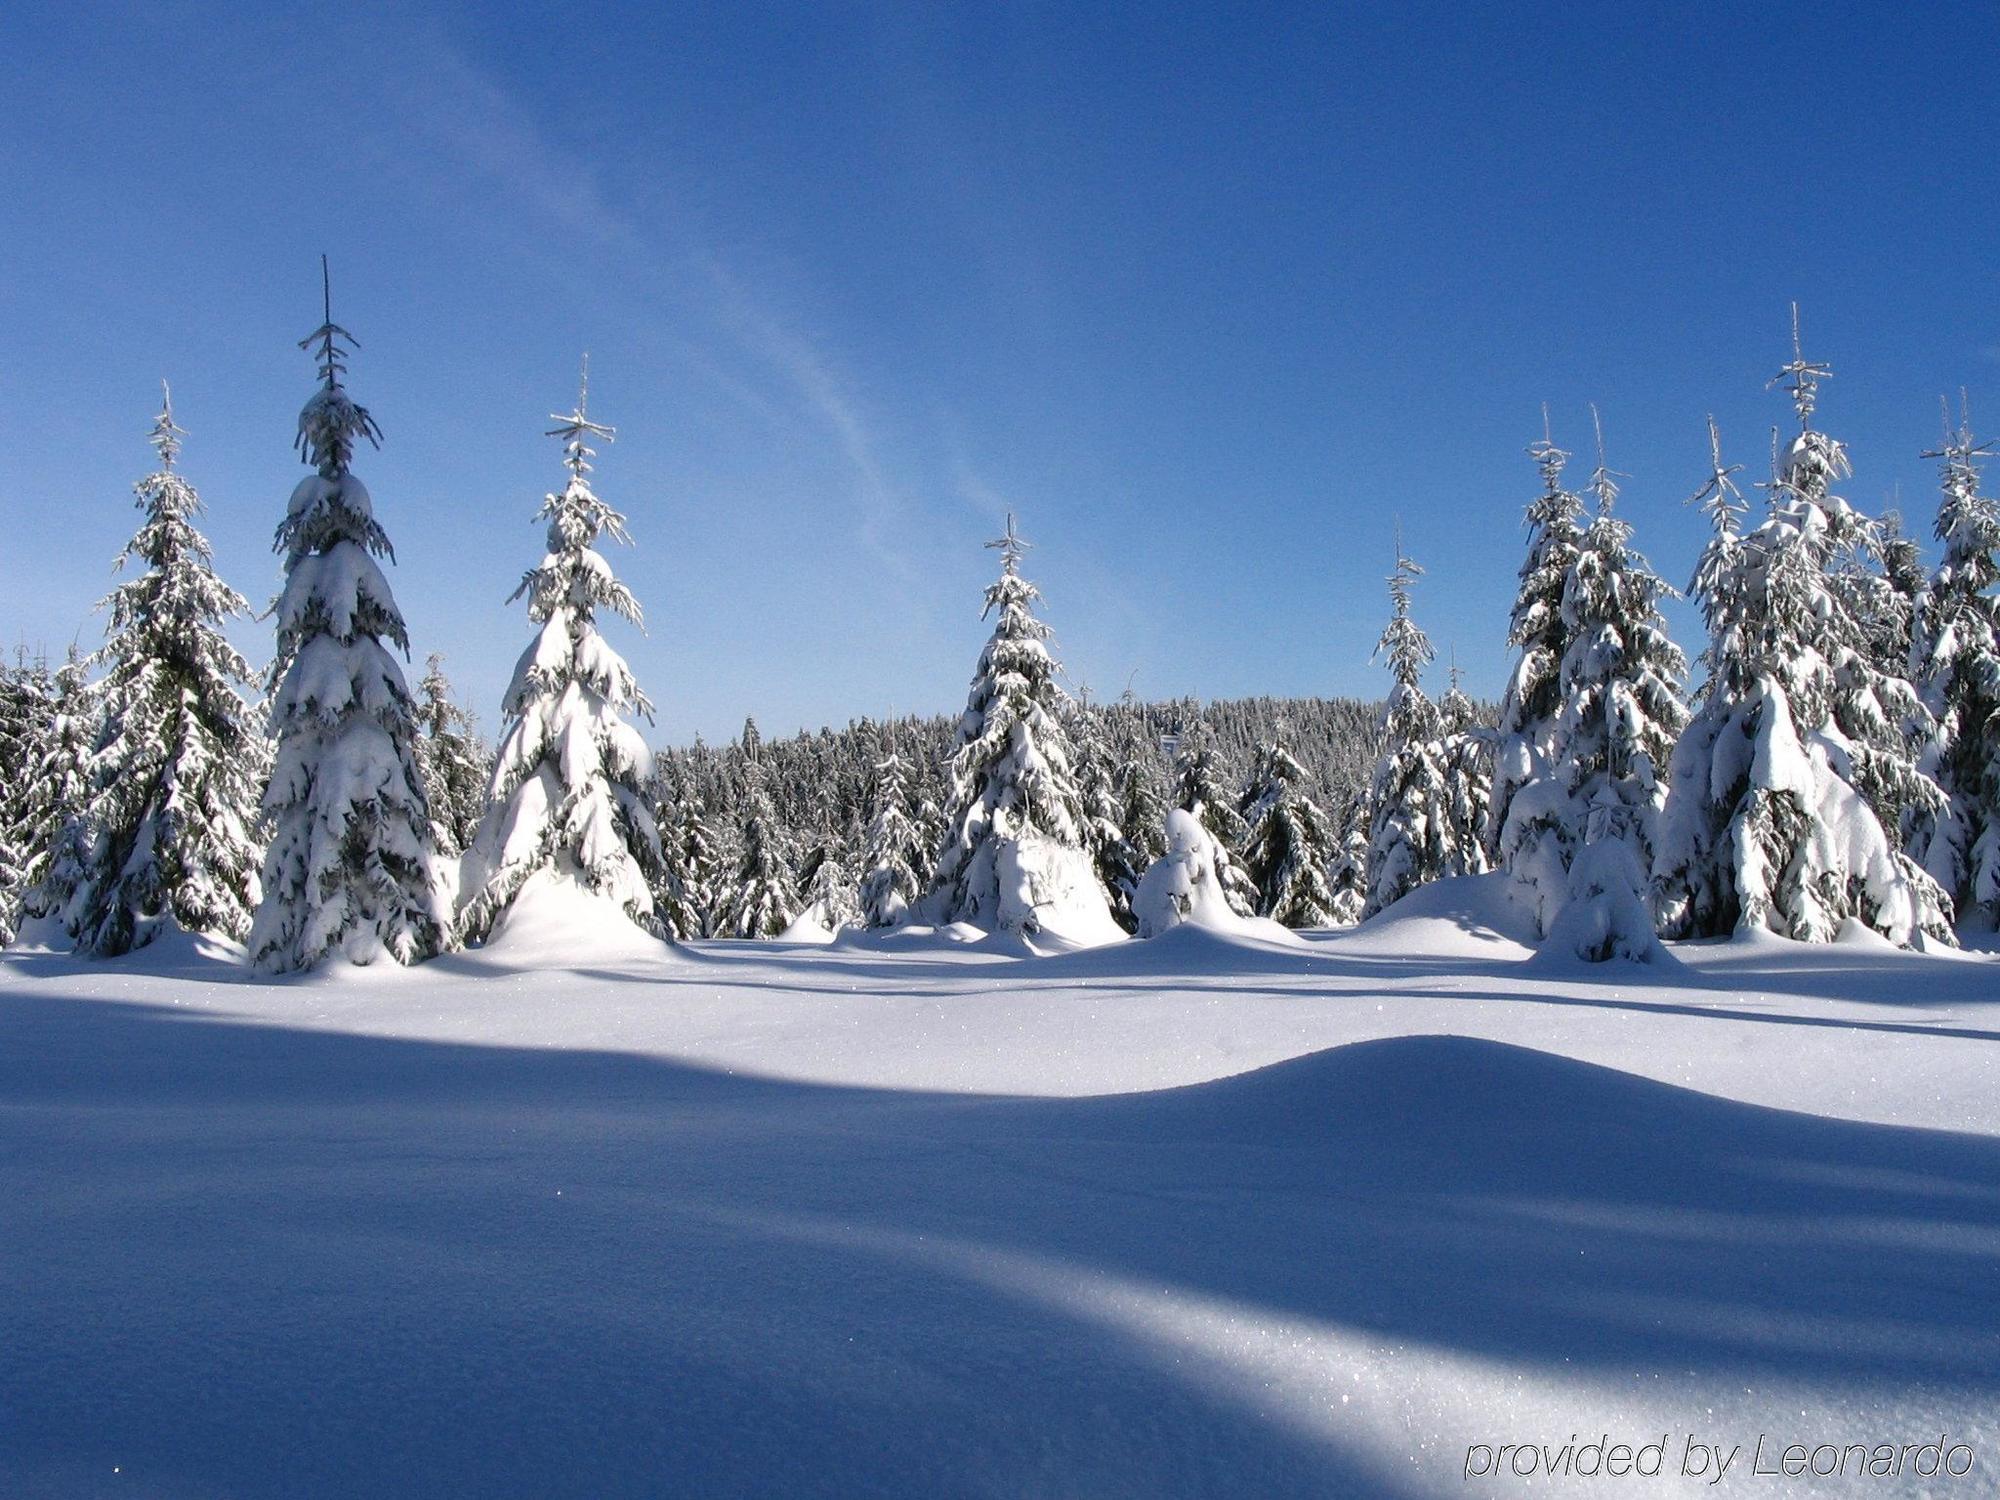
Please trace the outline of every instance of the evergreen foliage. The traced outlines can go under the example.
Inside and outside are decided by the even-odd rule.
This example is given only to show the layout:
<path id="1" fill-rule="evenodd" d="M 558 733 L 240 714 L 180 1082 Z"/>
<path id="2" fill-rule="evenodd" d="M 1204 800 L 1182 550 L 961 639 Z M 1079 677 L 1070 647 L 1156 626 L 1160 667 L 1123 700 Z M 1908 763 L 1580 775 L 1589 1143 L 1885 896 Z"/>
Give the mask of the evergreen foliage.
<path id="1" fill-rule="evenodd" d="M 1934 530 L 1944 554 L 1913 609 L 1912 670 L 1933 724 L 1921 763 L 1944 793 L 1944 805 L 1912 814 L 1909 850 L 1952 899 L 1967 928 L 1989 931 L 2000 924 L 2000 595 L 2000 504 L 1980 493 L 1980 462 L 1992 452 L 1992 444 L 1975 442 L 1962 402 L 1960 420 L 1954 426 L 1947 410 L 1945 443 L 1924 456 L 1942 459 L 1942 494 Z"/>
<path id="2" fill-rule="evenodd" d="M 149 435 L 160 466 L 134 486 L 144 521 L 118 560 L 143 566 L 107 598 L 108 639 L 92 661 L 106 670 L 96 694 L 87 694 L 76 664 L 62 674 L 55 739 L 44 771 L 40 842 L 50 855 L 37 905 L 60 919 L 81 950 L 110 957 L 143 945 L 168 928 L 245 940 L 258 896 L 259 793 L 268 765 L 267 746 L 244 696 L 254 682 L 250 666 L 221 633 L 225 619 L 249 615 L 247 600 L 214 575 L 209 544 L 193 524 L 201 505 L 194 488 L 174 467 L 184 433 L 174 422 L 167 397 Z M 87 758 L 79 749 L 93 719 L 96 739 Z"/>
<path id="3" fill-rule="evenodd" d="M 429 812 L 415 758 L 416 718 L 407 685 L 385 642 L 409 654 L 407 630 L 376 557 L 394 557 L 388 537 L 373 515 L 370 496 L 349 467 L 357 439 L 379 443 L 379 427 L 341 383 L 351 337 L 331 321 L 327 319 L 300 347 L 316 347 L 321 384 L 300 413 L 298 451 L 314 470 L 295 489 L 276 538 L 288 576 L 278 603 L 271 714 L 278 745 L 263 808 L 273 830 L 248 946 L 256 964 L 272 972 L 309 969 L 337 954 L 361 965 L 385 956 L 405 964 L 437 953 L 448 929 Z"/>
<path id="4" fill-rule="evenodd" d="M 1305 771 L 1280 742 L 1262 746 L 1241 804 L 1246 830 L 1243 852 L 1243 869 L 1258 893 L 1258 913 L 1293 928 L 1322 927 L 1335 922 L 1334 900 L 1325 875 L 1335 855 L 1336 835 L 1325 813 L 1305 792 Z"/>
<path id="5" fill-rule="evenodd" d="M 527 598 L 529 617 L 540 629 L 518 663 L 503 703 L 505 725 L 482 822 L 467 863 L 468 884 L 460 931 L 469 940 L 486 936 L 531 877 L 544 872 L 613 903 L 648 932 L 665 930 L 655 915 L 652 888 L 664 864 L 658 828 L 642 784 L 650 760 L 643 740 L 626 720 L 628 712 L 651 718 L 651 707 L 624 660 L 599 633 L 596 620 L 601 609 L 640 625 L 641 607 L 595 546 L 601 536 L 629 544 L 623 516 L 595 495 L 589 482 L 592 438 L 610 442 L 615 430 L 587 417 L 587 363 L 576 406 L 548 434 L 562 439 L 568 480 L 560 492 L 546 495 L 537 519 L 547 522 L 547 553 L 523 578 L 511 599 Z"/>

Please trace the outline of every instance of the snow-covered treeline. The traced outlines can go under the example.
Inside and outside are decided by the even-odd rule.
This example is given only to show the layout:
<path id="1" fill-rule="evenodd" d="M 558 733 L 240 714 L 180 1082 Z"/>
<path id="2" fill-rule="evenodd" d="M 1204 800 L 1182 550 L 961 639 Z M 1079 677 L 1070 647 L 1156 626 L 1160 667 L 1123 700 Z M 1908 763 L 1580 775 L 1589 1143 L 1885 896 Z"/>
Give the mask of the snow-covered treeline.
<path id="1" fill-rule="evenodd" d="M 1846 447 L 1817 424 L 1827 365 L 1808 359 L 1794 319 L 1792 358 L 1777 373 L 1794 421 L 1753 506 L 1709 421 L 1707 476 L 1690 497 L 1711 532 L 1688 588 L 1709 629 L 1698 652 L 1672 641 L 1660 605 L 1676 592 L 1645 561 L 1593 410 L 1595 463 L 1579 491 L 1548 421 L 1527 451 L 1540 483 L 1522 486 L 1526 545 L 1505 636 L 1515 660 L 1497 708 L 1424 686 L 1437 656 L 1420 623 L 1424 569 L 1398 542 L 1379 656 L 1392 680 L 1384 705 L 1332 698 L 1097 702 L 1065 676 L 1011 516 L 981 612 L 989 630 L 960 712 L 764 740 L 750 721 L 737 743 L 649 751 L 638 727 L 653 711 L 615 639 L 641 626 L 641 603 L 614 574 L 607 544 L 627 541 L 622 514 L 596 493 L 593 458 L 614 432 L 577 405 L 555 421 L 566 479 L 531 518 L 546 540 L 516 589 L 534 629 L 502 701 L 500 746 L 483 745 L 434 654 L 414 693 L 404 673 L 413 649 L 388 578 L 395 552 L 353 461 L 383 430 L 346 387 L 352 340 L 333 320 L 329 294 L 295 442 L 307 466 L 275 531 L 286 574 L 264 688 L 220 628 L 248 605 L 213 572 L 196 490 L 178 464 L 186 434 L 164 404 L 149 434 L 158 465 L 134 486 L 141 515 L 96 653 L 0 667 L 0 941 L 22 936 L 112 956 L 176 929 L 235 941 L 273 972 L 382 957 L 405 963 L 502 934 L 516 909 L 552 894 L 582 926 L 669 938 L 818 936 L 841 927 L 955 923 L 1092 942 L 1189 920 L 1316 926 L 1355 922 L 1435 880 L 1497 872 L 1548 943 L 1586 959 L 1663 960 L 1660 940 L 1758 930 L 1818 942 L 1858 927 L 1906 947 L 1953 943 L 1955 923 L 1990 929 L 2000 912 L 2000 509 L 1980 491 L 1985 457 L 1962 400 L 1929 456 L 1941 464 L 1934 570 L 1895 517 L 1870 518 L 1836 491 L 1853 472 Z"/>

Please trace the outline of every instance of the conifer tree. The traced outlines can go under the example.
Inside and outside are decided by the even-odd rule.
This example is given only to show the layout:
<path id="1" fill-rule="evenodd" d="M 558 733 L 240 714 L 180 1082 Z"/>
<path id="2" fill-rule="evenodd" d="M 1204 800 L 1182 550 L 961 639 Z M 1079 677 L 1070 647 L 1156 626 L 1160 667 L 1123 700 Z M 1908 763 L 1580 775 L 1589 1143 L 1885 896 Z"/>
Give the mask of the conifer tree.
<path id="1" fill-rule="evenodd" d="M 94 763 L 101 719 L 98 689 L 87 679 L 87 664 L 73 645 L 52 681 L 51 717 L 36 763 L 28 768 L 22 834 L 23 859 L 21 869 L 24 915 L 60 918 L 68 911 L 80 886 L 96 821 Z"/>
<path id="2" fill-rule="evenodd" d="M 590 484 L 592 438 L 610 442 L 615 430 L 587 417 L 587 360 L 576 406 L 548 435 L 561 439 L 568 478 L 561 492 L 546 495 L 537 519 L 547 522 L 547 554 L 524 577 L 510 599 L 525 598 L 538 634 L 520 659 L 503 703 L 505 726 L 481 826 L 467 865 L 468 889 L 460 927 L 467 940 L 485 937 L 533 876 L 571 883 L 611 904 L 645 930 L 659 934 L 650 883 L 662 866 L 659 832 L 642 787 L 649 759 L 643 739 L 624 717 L 630 712 L 651 719 L 651 707 L 626 663 L 598 631 L 600 609 L 641 625 L 641 607 L 595 546 L 602 536 L 629 544 L 623 516 L 595 495 Z"/>
<path id="3" fill-rule="evenodd" d="M 1337 847 L 1328 869 L 1329 925 L 1352 926 L 1361 921 L 1366 913 L 1369 839 L 1368 796 L 1358 792 L 1343 809 L 1337 833 Z"/>
<path id="4" fill-rule="evenodd" d="M 1273 741 L 1259 747 L 1241 809 L 1247 826 L 1243 862 L 1246 873 L 1259 893 L 1259 913 L 1293 929 L 1333 925 L 1335 904 L 1325 874 L 1336 853 L 1333 829 L 1322 809 L 1307 795 L 1305 770 L 1281 743 Z"/>
<path id="5" fill-rule="evenodd" d="M 922 892 L 920 835 L 906 812 L 907 792 L 904 767 L 892 737 L 875 767 L 871 796 L 873 809 L 866 837 L 860 893 L 863 920 L 869 928 L 893 927 L 905 920 L 912 904 Z"/>
<path id="6" fill-rule="evenodd" d="M 951 783 L 946 835 L 927 904 L 939 922 L 964 921 L 981 927 L 1036 932 L 1050 926 L 1088 937 L 1113 927 L 1103 890 L 1085 848 L 1084 810 L 1076 780 L 1074 753 L 1065 729 L 1066 697 L 1057 682 L 1058 664 L 1048 648 L 1049 629 L 1032 612 L 1040 593 L 1018 570 L 1028 545 L 1016 532 L 1011 514 L 1003 537 L 987 545 L 1002 554 L 1002 575 L 985 591 L 986 614 L 996 617 L 995 629 L 979 660 L 950 760 Z"/>
<path id="7" fill-rule="evenodd" d="M 1952 898 L 1967 929 L 1991 932 L 2000 922 L 2000 596 L 2000 504 L 1980 493 L 1980 462 L 1993 451 L 1993 444 L 1975 442 L 1962 399 L 1960 420 L 1954 427 L 1947 407 L 1945 443 L 1923 456 L 1942 459 L 1942 495 L 1934 531 L 1944 552 L 1915 609 L 1912 656 L 1914 674 L 1935 725 L 1922 762 L 1948 799 L 1942 808 L 1913 816 L 1909 850 Z"/>
<path id="8" fill-rule="evenodd" d="M 1126 839 L 1122 823 L 1123 809 L 1113 773 L 1111 755 L 1100 720 L 1086 703 L 1078 703 L 1072 715 L 1072 740 L 1077 753 L 1079 794 L 1083 810 L 1085 842 L 1114 920 L 1129 933 L 1135 926 L 1130 902 L 1147 863 Z"/>
<path id="9" fill-rule="evenodd" d="M 664 864 L 655 889 L 656 911 L 668 936 L 677 939 L 714 936 L 721 864 L 705 800 L 697 795 L 683 793 L 661 806 L 659 816 Z"/>
<path id="10" fill-rule="evenodd" d="M 1177 758 L 1174 806 L 1193 815 L 1213 842 L 1214 872 L 1233 914 L 1246 917 L 1256 914 L 1258 894 L 1238 855 L 1249 831 L 1226 785 L 1221 760 L 1208 736 L 1198 730 L 1183 735 Z"/>
<path id="11" fill-rule="evenodd" d="M 1581 542 L 1581 498 L 1562 487 L 1561 476 L 1570 455 L 1553 444 L 1544 407 L 1544 438 L 1527 450 L 1541 471 L 1544 489 L 1526 510 L 1529 543 L 1510 620 L 1508 643 L 1520 653 L 1503 693 L 1496 733 L 1488 848 L 1495 865 L 1507 864 L 1506 846 L 1525 842 L 1524 832 L 1507 828 L 1517 792 L 1531 781 L 1546 778 L 1555 760 L 1555 739 L 1561 707 L 1561 666 L 1570 644 L 1562 608 L 1563 593 Z"/>
<path id="12" fill-rule="evenodd" d="M 1448 690 L 1438 703 L 1442 734 L 1438 753 L 1444 780 L 1447 852 L 1443 872 L 1446 876 L 1483 874 L 1490 868 L 1487 855 L 1493 779 L 1493 732 L 1479 723 L 1476 707 L 1463 690 L 1456 660 L 1451 663 Z"/>
<path id="13" fill-rule="evenodd" d="M 1638 870 L 1650 873 L 1657 853 L 1657 823 L 1665 798 L 1665 769 L 1689 715 L 1679 687 L 1686 674 L 1686 659 L 1670 638 L 1658 605 L 1675 594 L 1631 546 L 1631 528 L 1613 513 L 1618 491 L 1603 457 L 1601 424 L 1597 425 L 1599 461 L 1590 485 L 1597 511 L 1581 536 L 1562 600 L 1563 624 L 1569 643 L 1560 668 L 1562 703 L 1557 730 L 1558 768 L 1572 807 L 1571 848 L 1616 841 L 1628 847 Z"/>
<path id="14" fill-rule="evenodd" d="M 771 938 L 781 935 L 797 915 L 796 884 L 788 844 L 773 807 L 759 763 L 750 761 L 749 784 L 742 825 L 741 853 L 722 926 L 727 935 L 738 939 Z M 755 724 L 746 726 L 746 746 L 751 745 Z"/>
<path id="15" fill-rule="evenodd" d="M 118 561 L 137 560 L 144 568 L 108 596 L 108 640 L 92 660 L 104 667 L 94 747 L 88 759 L 88 816 L 82 831 L 57 852 L 43 895 L 43 909 L 60 917 L 82 951 L 111 956 L 145 945 L 166 928 L 245 939 L 257 895 L 259 790 L 268 751 L 243 695 L 253 683 L 251 668 L 221 633 L 224 620 L 249 614 L 247 602 L 212 572 L 210 546 L 194 525 L 201 501 L 175 465 L 183 433 L 166 396 L 150 435 L 160 466 L 134 487 L 144 520 Z"/>
<path id="16" fill-rule="evenodd" d="M 316 350 L 321 385 L 301 411 L 297 442 L 302 457 L 315 469 L 295 489 L 276 539 L 288 576 L 278 603 L 271 714 L 278 744 L 263 807 L 273 830 L 249 944 L 253 961 L 273 973 L 310 968 L 337 954 L 362 965 L 385 955 L 404 964 L 436 953 L 448 930 L 428 809 L 415 759 L 414 707 L 402 671 L 383 644 L 409 651 L 406 627 L 376 557 L 394 557 L 365 487 L 349 468 L 357 438 L 379 443 L 379 427 L 341 383 L 351 336 L 330 321 L 330 296 L 325 321 L 300 347 Z"/>
<path id="17" fill-rule="evenodd" d="M 443 854 L 459 854 L 471 844 L 483 814 L 486 790 L 491 778 L 491 755 L 478 735 L 470 715 L 457 703 L 443 670 L 441 654 L 433 652 L 427 657 L 426 672 L 419 685 L 417 759 L 432 817 L 433 836 Z"/>
<path id="18" fill-rule="evenodd" d="M 1736 492 L 1718 455 L 1710 482 L 1698 496 L 1716 520 L 1716 535 L 1701 557 L 1693 588 L 1712 631 L 1699 709 L 1675 749 L 1655 881 L 1658 915 L 1668 936 L 1710 935 L 1748 927 L 1809 941 L 1829 941 L 1851 917 L 1902 945 L 1951 940 L 1948 896 L 1891 839 L 1905 813 L 1939 807 L 1944 797 L 1918 767 L 1904 734 L 1927 715 L 1907 682 L 1880 672 L 1826 567 L 1843 539 L 1859 535 L 1868 524 L 1829 488 L 1848 468 L 1843 448 L 1811 425 L 1818 383 L 1832 372 L 1800 353 L 1794 312 L 1794 359 L 1779 374 L 1793 398 L 1802 429 L 1776 463 L 1768 518 L 1750 534 L 1735 531 Z"/>
<path id="19" fill-rule="evenodd" d="M 1420 688 L 1421 672 L 1435 657 L 1430 641 L 1411 616 L 1411 585 L 1424 571 L 1403 553 L 1399 531 L 1396 568 L 1388 578 L 1393 613 L 1374 654 L 1387 662 L 1394 683 L 1383 712 L 1383 747 L 1370 787 L 1365 915 L 1373 915 L 1416 888 L 1444 875 L 1449 861 L 1447 791 L 1439 753 L 1441 723 L 1437 710 Z"/>
<path id="20" fill-rule="evenodd" d="M 0 944 L 14 942 L 28 892 L 25 873 L 36 837 L 31 804 L 34 791 L 34 769 L 44 754 L 52 715 L 48 697 L 47 673 L 43 667 L 31 670 L 23 658 L 11 670 L 0 664 Z"/>
<path id="21" fill-rule="evenodd" d="M 834 840 L 829 836 L 822 838 L 800 863 L 797 881 L 800 909 L 811 914 L 820 925 L 833 932 L 859 921 L 861 913 L 857 882 L 846 856 Z"/>
<path id="22" fill-rule="evenodd" d="M 1158 768 L 1148 747 L 1135 747 L 1128 754 L 1118 776 L 1120 834 L 1143 870 L 1165 854 L 1164 824 L 1167 807 Z"/>

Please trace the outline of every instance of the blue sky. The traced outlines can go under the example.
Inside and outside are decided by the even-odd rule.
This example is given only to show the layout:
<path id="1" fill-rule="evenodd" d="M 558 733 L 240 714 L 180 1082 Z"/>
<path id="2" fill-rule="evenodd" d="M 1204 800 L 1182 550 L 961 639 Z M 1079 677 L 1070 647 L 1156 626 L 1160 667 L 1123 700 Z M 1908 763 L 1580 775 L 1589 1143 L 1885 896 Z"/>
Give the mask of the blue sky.
<path id="1" fill-rule="evenodd" d="M 1371 663 L 1396 517 L 1425 567 L 1418 617 L 1480 692 L 1496 692 L 1542 401 L 1585 477 L 1589 402 L 1598 402 L 1639 545 L 1679 584 L 1702 538 L 1682 500 L 1705 472 L 1705 412 L 1755 475 L 1785 403 L 1762 384 L 1787 355 L 1787 302 L 1803 303 L 1809 353 L 1834 365 L 1821 416 L 1856 458 L 1849 498 L 1878 511 L 1894 492 L 1927 531 L 1939 393 L 1969 386 L 1975 418 L 2000 431 L 1994 199 L 1999 11 L 1875 6 L 1613 7 L 1044 5 L 60 6 L 16 1 L 0 18 L 0 633 L 10 643 L 95 642 L 161 376 L 169 377 L 222 570 L 260 604 L 279 580 L 269 538 L 300 468 L 289 444 L 313 368 L 295 342 L 318 322 L 318 255 L 332 257 L 336 316 L 360 338 L 349 381 L 387 435 L 358 465 L 399 553 L 393 577 L 419 655 L 435 649 L 488 727 L 528 624 L 504 599 L 540 550 L 532 513 L 561 472 L 546 416 L 572 401 L 579 352 L 592 352 L 593 414 L 620 429 L 598 464 L 599 492 L 627 513 L 637 545 L 612 559 L 647 607 L 649 634 L 610 627 L 659 707 L 658 742 L 732 735 L 749 712 L 770 732 L 963 703 L 1000 516 L 1017 510 L 1068 669 L 1098 695 L 1379 694 L 1386 677 Z M 240 633 L 261 660 L 269 625 Z"/>

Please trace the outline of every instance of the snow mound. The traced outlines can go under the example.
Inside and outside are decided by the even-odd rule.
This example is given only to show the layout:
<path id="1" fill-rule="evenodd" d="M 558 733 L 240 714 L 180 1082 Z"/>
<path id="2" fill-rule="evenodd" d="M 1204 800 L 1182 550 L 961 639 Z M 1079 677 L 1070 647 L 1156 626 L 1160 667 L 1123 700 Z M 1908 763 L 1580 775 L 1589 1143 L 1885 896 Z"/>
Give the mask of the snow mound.
<path id="1" fill-rule="evenodd" d="M 1754 1120 L 1783 1114 L 1534 1048 L 1460 1035 L 1407 1035 L 1347 1044 L 1213 1081 L 1164 1090 L 1074 1101 L 1070 1108 L 1089 1118 L 1095 1133 L 1166 1143 L 1207 1141 L 1301 1146 L 1342 1143 L 1344 1156 L 1360 1143 L 1407 1166 L 1411 1160 L 1448 1162 L 1456 1173 L 1480 1159 L 1514 1172 L 1537 1161 L 1574 1157 L 1590 1140 L 1617 1145 L 1643 1139 L 1664 1119 L 1679 1120 L 1698 1137 L 1733 1140 Z"/>
<path id="2" fill-rule="evenodd" d="M 1680 967 L 1658 939 L 1651 911 L 1639 894 L 1645 882 L 1629 846 L 1614 841 L 1585 845 L 1574 857 L 1568 876 L 1566 900 L 1554 918 L 1542 949 L 1530 962 L 1544 971 L 1594 965 L 1612 961 L 1667 967 Z"/>
<path id="3" fill-rule="evenodd" d="M 668 956 L 666 944 L 640 929 L 614 900 L 588 891 L 572 878 L 543 869 L 529 878 L 497 921 L 478 953 L 528 966 L 554 966 L 659 959 Z"/>
<path id="4" fill-rule="evenodd" d="M 1405 956 L 1418 953 L 1490 959 L 1527 958 L 1540 940 L 1535 919 L 1510 897 L 1508 875 L 1498 873 L 1447 878 L 1419 887 L 1355 928 L 1330 938 L 1324 946 L 1341 953 Z"/>
<path id="5" fill-rule="evenodd" d="M 826 945 L 832 944 L 837 934 L 823 922 L 814 908 L 808 907 L 788 925 L 776 940 L 781 942 Z"/>
<path id="6" fill-rule="evenodd" d="M 1000 897 L 999 929 L 1023 933 L 1032 952 L 1064 951 L 1122 941 L 1128 936 L 1111 915 L 1092 863 L 1083 851 L 1032 834 L 998 841 L 996 866 Z"/>
<path id="7" fill-rule="evenodd" d="M 1153 939 L 1186 925 L 1214 933 L 1267 937 L 1266 929 L 1284 930 L 1274 923 L 1239 917 L 1230 907 L 1221 882 L 1221 857 L 1213 838 L 1193 814 L 1177 808 L 1166 815 L 1166 852 L 1147 869 L 1134 894 L 1133 911 L 1141 938 Z"/>

